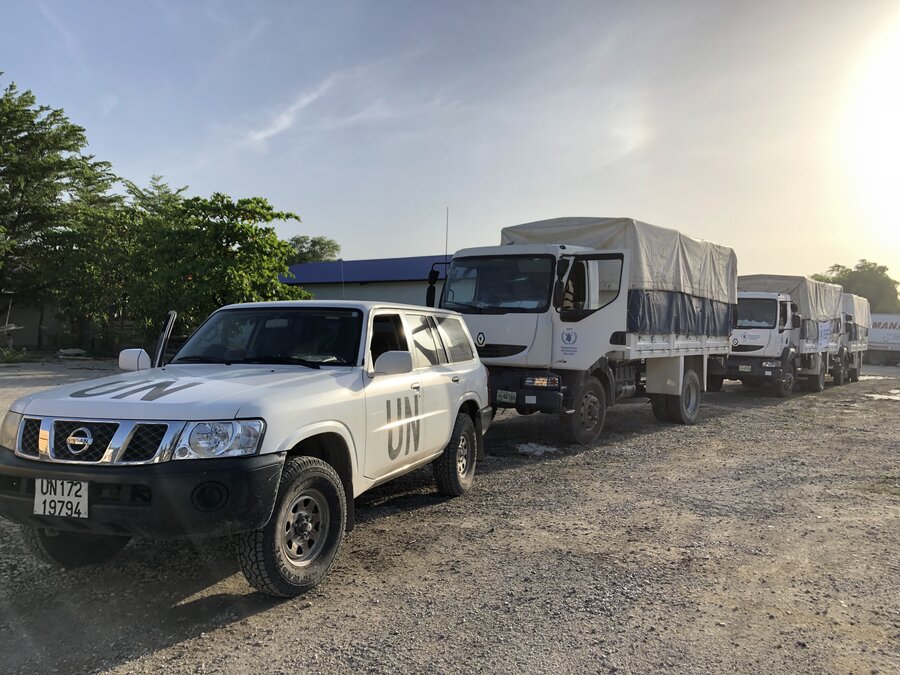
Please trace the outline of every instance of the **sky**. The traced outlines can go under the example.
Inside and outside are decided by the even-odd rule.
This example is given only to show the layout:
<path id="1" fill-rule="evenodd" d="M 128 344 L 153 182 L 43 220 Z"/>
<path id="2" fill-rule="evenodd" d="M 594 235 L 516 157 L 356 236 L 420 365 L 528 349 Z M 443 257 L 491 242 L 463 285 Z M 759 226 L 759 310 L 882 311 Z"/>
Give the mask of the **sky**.
<path id="1" fill-rule="evenodd" d="M 196 195 L 266 196 L 277 209 L 297 212 L 303 223 L 278 223 L 279 236 L 324 235 L 339 241 L 344 260 L 444 253 L 446 211 L 449 207 L 449 250 L 498 243 L 500 227 L 560 216 L 627 216 L 734 247 L 741 273 L 811 274 L 864 258 L 884 264 L 900 279 L 900 2 L 804 0 L 606 2 L 548 1 L 190 2 L 69 2 L 1 0 L 0 87 L 14 81 L 86 129 L 93 155 L 111 162 L 117 174 L 144 185 L 154 173 Z"/>

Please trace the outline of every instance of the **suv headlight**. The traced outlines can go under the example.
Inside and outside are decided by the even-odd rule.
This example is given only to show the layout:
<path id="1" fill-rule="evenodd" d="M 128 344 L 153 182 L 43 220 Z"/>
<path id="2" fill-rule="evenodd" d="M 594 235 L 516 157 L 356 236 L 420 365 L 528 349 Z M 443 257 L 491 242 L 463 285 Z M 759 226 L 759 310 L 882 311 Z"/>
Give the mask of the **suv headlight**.
<path id="1" fill-rule="evenodd" d="M 0 427 L 0 445 L 10 450 L 15 450 L 18 437 L 18 431 L 23 415 L 10 411 L 6 415 Z"/>
<path id="2" fill-rule="evenodd" d="M 236 457 L 257 454 L 265 424 L 260 420 L 244 420 L 242 421 L 206 421 L 189 423 L 181 434 L 172 457 L 176 460 L 189 459 L 202 459 L 224 457 Z"/>

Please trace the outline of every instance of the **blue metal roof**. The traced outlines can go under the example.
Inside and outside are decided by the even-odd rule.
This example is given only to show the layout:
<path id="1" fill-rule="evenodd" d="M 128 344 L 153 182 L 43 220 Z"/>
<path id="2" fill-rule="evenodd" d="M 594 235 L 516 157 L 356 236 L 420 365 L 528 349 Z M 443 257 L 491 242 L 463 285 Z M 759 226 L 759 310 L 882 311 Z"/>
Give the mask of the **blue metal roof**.
<path id="1" fill-rule="evenodd" d="M 289 268 L 294 278 L 281 277 L 281 281 L 293 285 L 305 285 L 335 283 L 357 283 L 403 281 L 426 281 L 433 264 L 440 274 L 440 279 L 444 278 L 447 267 L 444 262 L 449 260 L 452 256 L 437 255 L 439 256 L 419 256 L 413 257 L 300 263 Z"/>

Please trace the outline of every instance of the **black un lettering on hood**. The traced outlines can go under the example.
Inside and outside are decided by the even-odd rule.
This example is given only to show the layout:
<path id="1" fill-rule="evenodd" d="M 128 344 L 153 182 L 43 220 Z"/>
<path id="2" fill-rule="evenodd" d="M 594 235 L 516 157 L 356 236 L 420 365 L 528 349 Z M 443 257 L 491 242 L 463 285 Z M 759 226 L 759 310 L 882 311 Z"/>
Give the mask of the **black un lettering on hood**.
<path id="1" fill-rule="evenodd" d="M 96 385 L 71 393 L 70 398 L 87 398 L 105 396 L 116 393 L 111 399 L 122 399 L 142 392 L 146 392 L 139 400 L 146 401 L 154 401 L 158 399 L 202 384 L 201 382 L 191 382 L 178 386 L 171 386 L 176 384 L 175 380 L 138 383 L 131 382 L 125 383 L 118 382 Z"/>

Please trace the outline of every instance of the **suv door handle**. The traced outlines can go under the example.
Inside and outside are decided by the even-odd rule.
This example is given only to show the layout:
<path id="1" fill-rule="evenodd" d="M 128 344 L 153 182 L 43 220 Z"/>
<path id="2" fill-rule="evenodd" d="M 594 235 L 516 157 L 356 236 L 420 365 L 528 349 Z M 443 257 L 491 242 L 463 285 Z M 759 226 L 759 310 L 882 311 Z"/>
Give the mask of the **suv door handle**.
<path id="1" fill-rule="evenodd" d="M 410 384 L 412 390 L 413 389 L 418 391 L 421 387 L 421 384 L 417 382 Z"/>
<path id="2" fill-rule="evenodd" d="M 460 381 L 460 377 L 456 375 L 455 375 L 451 377 L 451 381 L 455 383 L 457 383 Z"/>

